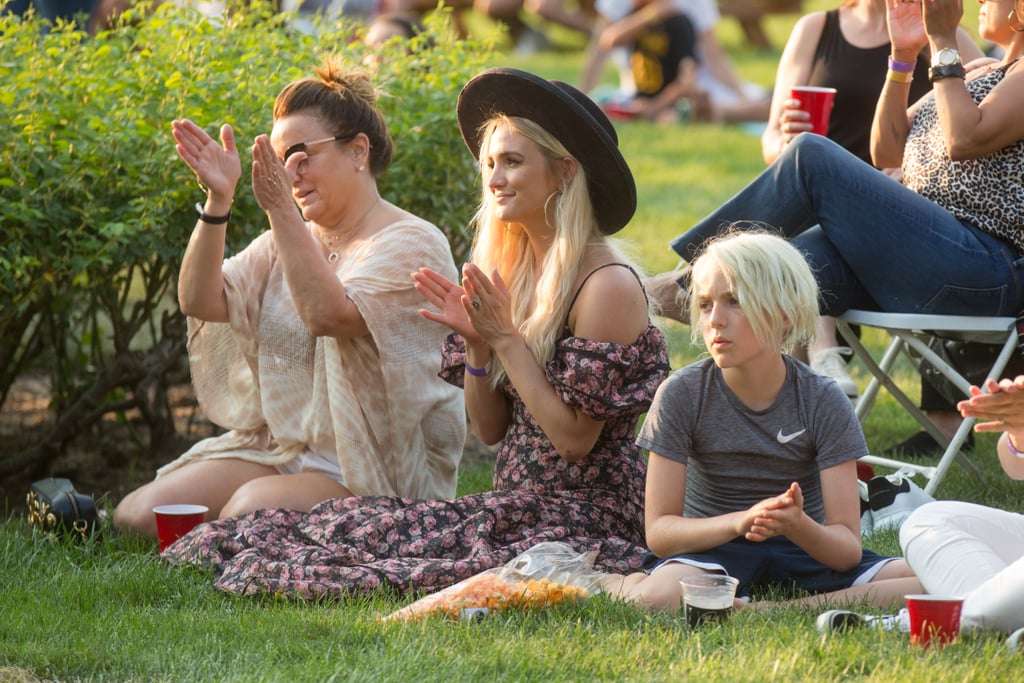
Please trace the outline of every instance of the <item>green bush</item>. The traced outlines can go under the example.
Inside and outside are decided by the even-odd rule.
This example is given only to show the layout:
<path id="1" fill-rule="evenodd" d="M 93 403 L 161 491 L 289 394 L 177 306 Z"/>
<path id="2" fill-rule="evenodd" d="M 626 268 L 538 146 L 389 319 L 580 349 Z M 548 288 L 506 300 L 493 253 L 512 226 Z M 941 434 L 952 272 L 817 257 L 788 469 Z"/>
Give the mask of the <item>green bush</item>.
<path id="1" fill-rule="evenodd" d="M 170 3 L 129 11 L 116 28 L 92 38 L 68 25 L 45 32 L 34 18 L 0 17 L 0 118 L 5 132 L 0 160 L 0 404 L 20 374 L 45 367 L 53 387 L 51 431 L 36 440 L 34 448 L 0 458 L 0 476 L 47 460 L 106 413 L 136 409 L 157 434 L 173 428 L 165 402 L 168 377 L 184 371 L 184 324 L 173 295 L 180 259 L 196 219 L 193 204 L 203 196 L 186 165 L 176 155 L 169 125 L 174 118 L 192 118 L 214 135 L 223 122 L 234 126 L 246 170 L 251 160 L 248 141 L 270 129 L 272 101 L 287 82 L 310 73 L 325 52 L 335 52 L 360 65 L 366 53 L 355 24 L 318 22 L 316 36 L 300 32 L 267 4 L 238 5 L 222 20 L 212 20 Z M 450 236 L 456 260 L 463 260 L 468 243 L 463 230 L 477 200 L 478 175 L 457 131 L 454 112 L 459 87 L 486 63 L 490 47 L 453 39 L 446 16 L 438 15 L 411 52 L 396 44 L 382 52 L 375 79 L 385 93 L 380 102 L 396 140 L 394 163 L 380 184 L 387 199 L 437 224 Z M 227 237 L 229 252 L 237 250 L 267 227 L 243 176 Z"/>

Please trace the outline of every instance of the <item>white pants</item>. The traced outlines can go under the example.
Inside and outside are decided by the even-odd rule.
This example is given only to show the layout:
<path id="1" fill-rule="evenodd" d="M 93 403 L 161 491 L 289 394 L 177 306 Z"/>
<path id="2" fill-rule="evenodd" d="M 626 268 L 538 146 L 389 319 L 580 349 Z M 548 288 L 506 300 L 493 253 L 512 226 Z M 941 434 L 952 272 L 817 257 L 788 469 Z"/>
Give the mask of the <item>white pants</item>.
<path id="1" fill-rule="evenodd" d="M 929 594 L 959 595 L 965 597 L 961 621 L 962 628 L 986 628 L 1009 632 L 1024 627 L 1024 515 L 965 502 L 939 501 L 918 507 L 903 524 L 900 530 L 900 543 L 907 561 Z"/>

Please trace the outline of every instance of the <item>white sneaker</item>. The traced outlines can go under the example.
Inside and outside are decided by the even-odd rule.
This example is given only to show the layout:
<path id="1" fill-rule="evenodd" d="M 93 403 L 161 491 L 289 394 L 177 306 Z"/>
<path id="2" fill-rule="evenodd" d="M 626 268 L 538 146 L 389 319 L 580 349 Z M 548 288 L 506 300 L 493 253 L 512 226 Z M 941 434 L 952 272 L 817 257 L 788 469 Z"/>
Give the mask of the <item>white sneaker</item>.
<path id="1" fill-rule="evenodd" d="M 835 609 L 824 612 L 816 619 L 816 627 L 818 631 L 825 634 L 842 632 L 853 628 L 866 627 L 879 628 L 885 631 L 897 631 L 901 633 L 910 633 L 909 613 L 906 608 L 901 608 L 897 614 L 878 616 L 863 615 L 852 611 Z"/>
<path id="2" fill-rule="evenodd" d="M 910 477 L 910 473 L 903 469 L 893 474 L 873 477 L 868 483 L 868 498 L 873 520 L 873 526 L 875 530 L 887 527 L 894 527 L 898 529 L 905 519 L 918 507 L 935 499 L 918 486 Z"/>
<path id="3" fill-rule="evenodd" d="M 844 357 L 852 355 L 852 350 L 848 347 L 831 347 L 818 350 L 810 361 L 810 368 L 820 375 L 832 378 L 849 398 L 854 399 L 859 395 L 859 390 L 857 385 L 851 377 L 847 368 L 847 363 Z"/>
<path id="4" fill-rule="evenodd" d="M 874 530 L 874 525 L 873 512 L 870 506 L 868 483 L 858 479 L 861 515 L 861 534 L 863 538 L 872 534 Z"/>

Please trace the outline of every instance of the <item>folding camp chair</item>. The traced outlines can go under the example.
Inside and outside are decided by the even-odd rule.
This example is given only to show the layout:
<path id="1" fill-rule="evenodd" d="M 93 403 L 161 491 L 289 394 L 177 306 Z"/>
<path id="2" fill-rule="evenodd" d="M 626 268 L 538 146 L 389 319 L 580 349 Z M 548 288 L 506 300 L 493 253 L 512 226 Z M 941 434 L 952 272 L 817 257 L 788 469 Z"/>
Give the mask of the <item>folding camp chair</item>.
<path id="1" fill-rule="evenodd" d="M 928 345 L 934 339 L 982 342 L 1001 345 L 1001 350 L 985 378 L 999 378 L 1018 345 L 1016 319 L 1011 317 L 983 317 L 888 313 L 852 309 L 836 319 L 838 330 L 857 357 L 871 373 L 872 379 L 856 405 L 857 418 L 863 423 L 872 409 L 880 387 L 884 387 L 896 400 L 945 450 L 937 465 L 932 466 L 869 455 L 861 459 L 867 463 L 896 468 L 906 468 L 924 475 L 928 480 L 925 492 L 932 495 L 945 476 L 953 461 L 957 460 L 981 478 L 980 471 L 962 454 L 961 449 L 975 422 L 974 418 L 965 419 L 951 439 L 945 437 L 924 413 L 896 384 L 889 374 L 901 353 L 918 368 L 924 360 L 968 398 L 971 383 Z M 883 329 L 892 339 L 877 362 L 869 351 L 851 330 L 850 325 Z"/>

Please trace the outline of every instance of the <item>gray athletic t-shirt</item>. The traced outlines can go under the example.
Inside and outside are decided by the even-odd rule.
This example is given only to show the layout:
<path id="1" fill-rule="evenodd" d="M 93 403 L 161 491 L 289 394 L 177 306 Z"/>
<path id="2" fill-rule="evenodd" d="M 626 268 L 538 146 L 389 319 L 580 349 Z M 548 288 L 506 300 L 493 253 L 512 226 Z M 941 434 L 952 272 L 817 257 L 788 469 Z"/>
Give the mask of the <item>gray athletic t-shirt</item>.
<path id="1" fill-rule="evenodd" d="M 710 358 L 677 370 L 658 389 L 636 442 L 643 448 L 686 465 L 686 486 L 683 516 L 693 518 L 711 517 L 747 508 L 771 496 L 785 492 L 794 480 L 800 484 L 805 500 L 804 511 L 818 523 L 825 523 L 819 471 L 868 454 L 864 436 L 850 401 L 832 379 L 819 376 L 802 363 L 784 355 L 787 372 L 785 381 L 773 405 L 762 411 L 754 411 L 743 404 L 727 386 L 720 370 Z"/>

